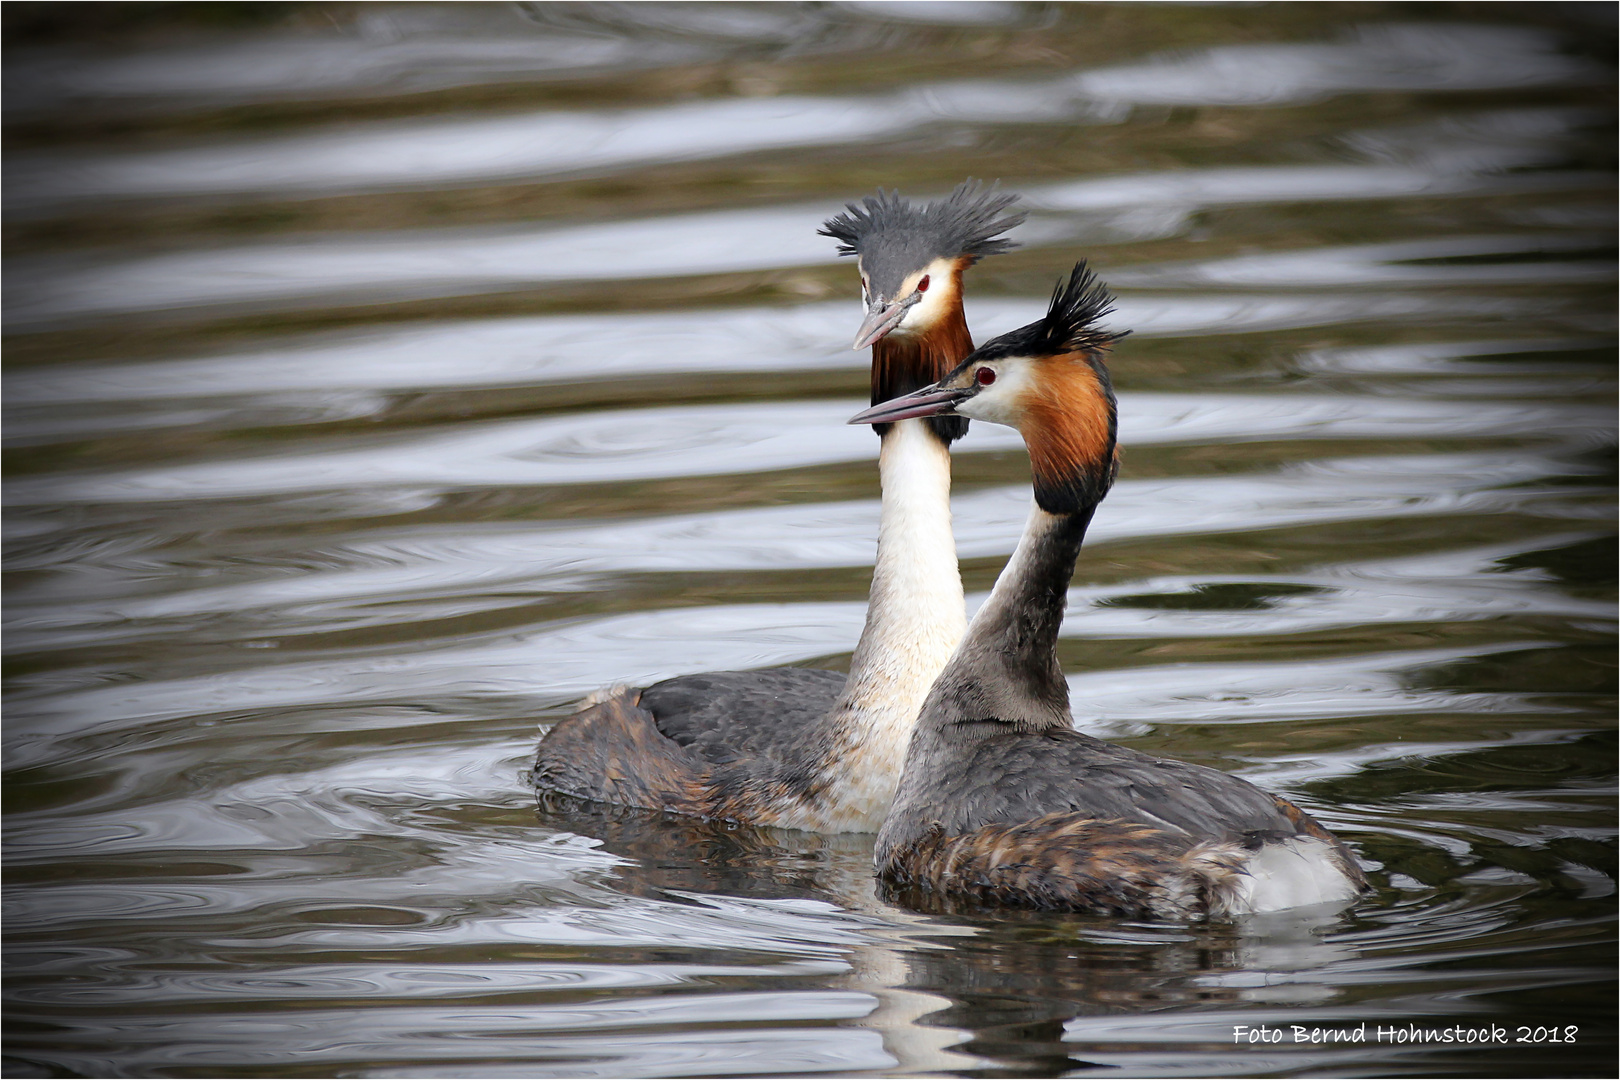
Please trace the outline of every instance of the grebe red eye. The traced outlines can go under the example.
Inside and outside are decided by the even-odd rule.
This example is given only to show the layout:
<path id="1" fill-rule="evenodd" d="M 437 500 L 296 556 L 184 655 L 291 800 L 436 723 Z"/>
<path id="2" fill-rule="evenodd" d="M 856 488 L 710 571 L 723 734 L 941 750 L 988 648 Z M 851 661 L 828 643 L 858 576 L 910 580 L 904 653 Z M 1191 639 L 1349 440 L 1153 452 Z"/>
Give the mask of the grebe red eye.
<path id="1" fill-rule="evenodd" d="M 930 284 L 930 275 L 924 275 L 916 285 L 916 292 L 921 293 L 926 292 Z"/>
<path id="2" fill-rule="evenodd" d="M 996 374 L 994 370 L 987 367 L 979 367 L 975 373 L 975 379 L 979 386 L 987 386 L 993 383 L 996 378 Z"/>

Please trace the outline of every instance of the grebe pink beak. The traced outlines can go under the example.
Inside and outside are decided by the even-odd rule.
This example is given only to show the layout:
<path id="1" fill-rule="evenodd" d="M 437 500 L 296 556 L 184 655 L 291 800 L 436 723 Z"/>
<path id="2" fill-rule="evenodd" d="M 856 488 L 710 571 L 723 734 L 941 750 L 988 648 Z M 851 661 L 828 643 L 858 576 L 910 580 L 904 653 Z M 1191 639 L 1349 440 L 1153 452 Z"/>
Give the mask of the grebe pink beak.
<path id="1" fill-rule="evenodd" d="M 872 345 L 892 331 L 904 318 L 908 310 L 923 299 L 921 292 L 914 292 L 906 298 L 887 303 L 880 298 L 873 299 L 855 337 L 852 349 L 859 350 Z"/>
<path id="2" fill-rule="evenodd" d="M 938 383 L 869 408 L 850 418 L 847 423 L 851 425 L 886 423 L 912 418 L 954 414 L 956 406 L 977 393 L 977 386 L 951 387 Z"/>

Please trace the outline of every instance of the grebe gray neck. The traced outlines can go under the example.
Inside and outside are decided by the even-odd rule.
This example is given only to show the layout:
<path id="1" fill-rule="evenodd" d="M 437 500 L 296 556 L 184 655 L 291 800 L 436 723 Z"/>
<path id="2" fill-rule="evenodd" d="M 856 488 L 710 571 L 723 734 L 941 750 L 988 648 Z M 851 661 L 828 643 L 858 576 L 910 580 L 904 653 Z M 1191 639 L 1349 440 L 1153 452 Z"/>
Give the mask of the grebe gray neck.
<path id="1" fill-rule="evenodd" d="M 1068 687 L 1057 659 L 1056 644 L 1065 611 L 1067 589 L 1092 513 L 1054 515 L 1034 505 L 1015 552 L 934 686 L 918 732 L 951 743 L 969 742 L 1011 729 L 1029 732 L 1071 727 Z"/>

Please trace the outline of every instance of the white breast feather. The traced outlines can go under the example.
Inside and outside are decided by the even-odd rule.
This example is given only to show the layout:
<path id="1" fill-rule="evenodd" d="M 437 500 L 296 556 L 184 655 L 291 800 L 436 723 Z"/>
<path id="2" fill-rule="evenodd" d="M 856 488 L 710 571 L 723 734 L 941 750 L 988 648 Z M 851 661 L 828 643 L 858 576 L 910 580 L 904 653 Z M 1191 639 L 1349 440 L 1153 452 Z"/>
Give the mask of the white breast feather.
<path id="1" fill-rule="evenodd" d="M 1349 902 L 1359 896 L 1359 889 L 1342 871 L 1327 841 L 1297 835 L 1284 841 L 1267 843 L 1247 859 L 1242 868 L 1247 872 L 1234 883 L 1239 895 L 1234 898 L 1231 914 L 1252 914 L 1320 904 Z"/>

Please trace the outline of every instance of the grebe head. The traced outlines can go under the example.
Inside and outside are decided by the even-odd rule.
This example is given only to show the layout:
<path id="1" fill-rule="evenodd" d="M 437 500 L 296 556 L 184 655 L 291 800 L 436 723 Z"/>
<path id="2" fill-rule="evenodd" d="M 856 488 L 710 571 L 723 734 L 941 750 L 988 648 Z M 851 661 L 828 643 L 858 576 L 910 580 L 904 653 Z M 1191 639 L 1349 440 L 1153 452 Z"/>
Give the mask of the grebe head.
<path id="1" fill-rule="evenodd" d="M 1026 213 L 1003 214 L 1018 198 L 968 179 L 947 197 L 919 206 L 883 189 L 825 222 L 819 233 L 840 240 L 839 254 L 857 256 L 867 314 L 854 340 L 853 349 L 863 349 L 890 335 L 905 337 L 924 334 L 961 310 L 961 278 L 963 271 L 985 255 L 1003 252 L 1016 245 L 998 235 L 1022 223 Z"/>
<path id="2" fill-rule="evenodd" d="M 849 423 L 887 423 L 915 417 L 959 415 L 1017 428 L 1030 451 L 1037 503 L 1050 513 L 1073 513 L 1102 499 L 1116 470 L 1116 403 L 1104 361 L 1105 350 L 1127 333 L 1101 330 L 1095 323 L 1112 310 L 1112 297 L 1082 261 L 1057 288 L 1042 319 L 985 343 L 938 383 L 859 412 Z"/>

